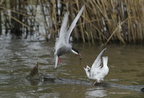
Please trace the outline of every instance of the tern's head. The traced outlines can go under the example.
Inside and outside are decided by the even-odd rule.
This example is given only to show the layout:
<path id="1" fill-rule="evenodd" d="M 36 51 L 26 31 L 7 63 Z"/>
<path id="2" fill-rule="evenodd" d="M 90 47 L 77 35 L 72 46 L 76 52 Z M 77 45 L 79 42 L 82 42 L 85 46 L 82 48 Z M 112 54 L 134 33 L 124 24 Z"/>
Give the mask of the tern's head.
<path id="1" fill-rule="evenodd" d="M 76 49 L 72 47 L 71 51 L 73 51 L 71 52 L 81 57 L 82 56 L 77 49 Z"/>
<path id="2" fill-rule="evenodd" d="M 88 72 L 90 72 L 90 67 L 87 65 L 88 66 L 84 67 L 84 70 Z"/>
<path id="3" fill-rule="evenodd" d="M 90 69 L 91 69 L 88 65 L 85 67 L 83 67 L 85 71 L 87 76 L 89 77 L 90 75 Z"/>

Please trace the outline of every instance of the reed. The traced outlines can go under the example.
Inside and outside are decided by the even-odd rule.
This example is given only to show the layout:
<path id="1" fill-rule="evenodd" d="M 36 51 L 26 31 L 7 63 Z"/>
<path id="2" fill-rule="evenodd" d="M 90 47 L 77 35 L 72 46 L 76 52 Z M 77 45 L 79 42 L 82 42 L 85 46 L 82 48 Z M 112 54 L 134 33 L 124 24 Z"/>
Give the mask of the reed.
<path id="1" fill-rule="evenodd" d="M 93 43 L 99 42 L 104 44 L 106 45 L 110 43 L 117 43 L 117 42 L 121 44 L 134 44 L 143 43 L 144 41 L 144 17 L 143 7 L 144 1 L 142 0 L 2 0 L 0 3 L 1 4 L 0 9 L 1 14 L 0 18 L 0 24 L 4 23 L 4 25 L 0 27 L 0 32 L 4 27 L 6 30 L 10 29 L 12 34 L 13 33 L 20 36 L 25 35 L 26 38 L 29 34 L 33 34 L 37 33 L 47 39 L 54 39 L 58 36 L 58 32 L 60 28 L 63 16 L 65 12 L 69 12 L 70 13 L 69 18 L 69 25 L 77 14 L 81 7 L 85 4 L 85 9 L 76 26 L 73 31 L 72 35 L 74 40 L 78 40 L 83 42 L 84 43 L 88 42 Z"/>

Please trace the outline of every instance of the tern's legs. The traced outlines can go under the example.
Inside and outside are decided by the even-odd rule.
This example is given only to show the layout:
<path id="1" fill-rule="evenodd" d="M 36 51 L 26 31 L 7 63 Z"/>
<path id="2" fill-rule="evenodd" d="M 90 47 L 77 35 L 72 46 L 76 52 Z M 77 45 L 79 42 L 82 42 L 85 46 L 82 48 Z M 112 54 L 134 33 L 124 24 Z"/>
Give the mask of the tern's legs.
<path id="1" fill-rule="evenodd" d="M 63 61 L 59 58 L 61 57 L 58 57 L 58 63 L 62 62 Z"/>

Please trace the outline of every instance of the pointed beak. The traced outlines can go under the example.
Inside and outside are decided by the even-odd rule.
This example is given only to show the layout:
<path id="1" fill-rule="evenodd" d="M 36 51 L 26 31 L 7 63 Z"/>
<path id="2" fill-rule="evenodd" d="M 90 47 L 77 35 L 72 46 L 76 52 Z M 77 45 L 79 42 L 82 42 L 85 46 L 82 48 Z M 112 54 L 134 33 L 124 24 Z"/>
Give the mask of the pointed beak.
<path id="1" fill-rule="evenodd" d="M 80 55 L 79 53 L 78 56 L 82 57 L 81 53 Z"/>
<path id="2" fill-rule="evenodd" d="M 80 61 L 82 59 L 82 55 L 80 53 L 76 55 L 80 56 Z"/>

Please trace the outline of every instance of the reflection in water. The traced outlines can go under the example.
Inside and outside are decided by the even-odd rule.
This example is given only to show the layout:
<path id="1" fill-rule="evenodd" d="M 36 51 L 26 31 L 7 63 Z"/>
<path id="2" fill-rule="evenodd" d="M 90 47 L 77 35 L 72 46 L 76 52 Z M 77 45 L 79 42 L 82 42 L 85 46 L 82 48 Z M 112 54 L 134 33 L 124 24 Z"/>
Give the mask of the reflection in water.
<path id="1" fill-rule="evenodd" d="M 18 92 L 20 93 L 16 93 L 16 98 L 59 98 L 59 93 L 53 93 L 55 92 L 51 93 L 38 93 L 37 97 L 36 94 L 37 93 L 33 93 L 27 94 L 23 92 Z"/>
<path id="2" fill-rule="evenodd" d="M 88 96 L 85 98 L 98 97 L 102 97 L 107 96 L 106 92 L 107 91 L 102 88 L 104 87 L 95 87 L 97 88 L 93 88 L 87 89 L 86 95 Z"/>

